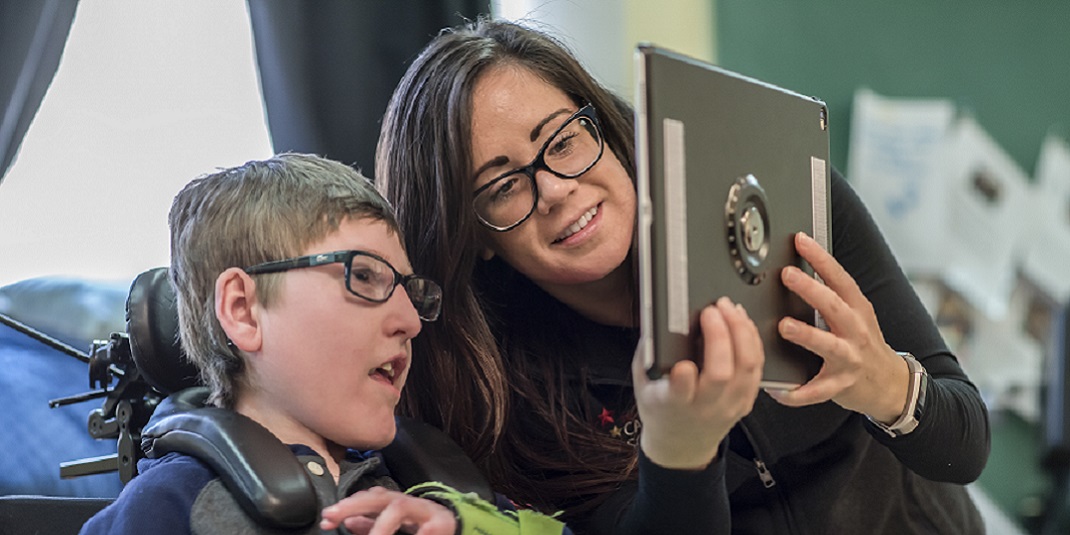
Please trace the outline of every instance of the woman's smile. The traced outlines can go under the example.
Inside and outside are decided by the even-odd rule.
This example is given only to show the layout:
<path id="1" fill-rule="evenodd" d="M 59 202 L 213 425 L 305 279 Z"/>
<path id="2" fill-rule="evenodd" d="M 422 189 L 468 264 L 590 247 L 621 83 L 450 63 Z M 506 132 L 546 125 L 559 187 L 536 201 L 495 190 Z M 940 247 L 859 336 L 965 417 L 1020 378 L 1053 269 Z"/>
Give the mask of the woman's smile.
<path id="1" fill-rule="evenodd" d="M 590 225 L 600 213 L 599 210 L 600 204 L 593 207 L 582 215 L 582 216 L 568 227 L 558 238 L 554 240 L 554 244 L 572 245 L 580 241 L 595 230 L 598 224 Z M 585 230 L 590 226 L 590 232 L 580 233 Z M 575 237 L 575 239 L 569 239 Z"/>

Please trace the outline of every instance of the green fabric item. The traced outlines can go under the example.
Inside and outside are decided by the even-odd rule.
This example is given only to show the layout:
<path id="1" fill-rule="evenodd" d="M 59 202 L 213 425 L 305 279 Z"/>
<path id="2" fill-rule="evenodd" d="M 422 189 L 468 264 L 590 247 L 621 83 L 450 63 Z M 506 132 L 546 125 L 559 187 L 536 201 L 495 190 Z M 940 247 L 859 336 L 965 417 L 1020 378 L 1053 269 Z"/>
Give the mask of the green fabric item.
<path id="1" fill-rule="evenodd" d="M 520 535 L 559 535 L 563 532 L 564 524 L 552 517 L 531 510 L 511 511 L 503 511 L 480 497 L 475 493 L 463 493 L 441 483 L 435 482 L 427 482 L 412 487 L 405 492 L 414 496 L 433 500 L 450 508 L 457 516 L 459 527 L 459 535 L 515 534 Z"/>
<path id="2" fill-rule="evenodd" d="M 540 535 L 551 534 L 558 535 L 562 533 L 564 524 L 553 517 L 542 514 L 536 511 L 526 509 L 518 511 L 519 531 L 519 535 Z"/>

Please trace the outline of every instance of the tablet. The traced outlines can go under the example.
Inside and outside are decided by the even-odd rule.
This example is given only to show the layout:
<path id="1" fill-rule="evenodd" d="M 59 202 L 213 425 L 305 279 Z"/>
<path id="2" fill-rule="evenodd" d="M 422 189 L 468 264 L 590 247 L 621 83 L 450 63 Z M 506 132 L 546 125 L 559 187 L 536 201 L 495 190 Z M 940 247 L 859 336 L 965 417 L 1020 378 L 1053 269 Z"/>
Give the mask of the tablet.
<path id="1" fill-rule="evenodd" d="M 795 252 L 793 236 L 804 230 L 830 252 L 828 112 L 825 103 L 652 45 L 639 45 L 636 54 L 636 132 L 637 186 L 639 201 L 640 355 L 651 378 L 661 377 L 680 359 L 699 357 L 697 312 L 723 295 L 744 306 L 760 332 L 765 351 L 762 387 L 790 390 L 815 376 L 822 362 L 818 356 L 780 337 L 776 326 L 787 315 L 812 325 L 825 327 L 815 310 L 781 284 L 780 269 L 794 264 L 813 276 L 813 271 Z"/>

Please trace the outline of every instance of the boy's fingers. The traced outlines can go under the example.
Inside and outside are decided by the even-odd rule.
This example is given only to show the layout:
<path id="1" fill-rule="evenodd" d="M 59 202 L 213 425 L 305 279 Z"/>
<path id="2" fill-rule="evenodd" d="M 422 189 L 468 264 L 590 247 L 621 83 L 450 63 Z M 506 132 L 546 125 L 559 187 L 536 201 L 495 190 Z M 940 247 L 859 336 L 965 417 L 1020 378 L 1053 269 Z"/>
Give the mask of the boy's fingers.
<path id="1" fill-rule="evenodd" d="M 368 535 L 374 525 L 375 520 L 364 516 L 354 516 L 345 518 L 343 525 L 354 535 Z M 322 529 L 329 530 L 334 528 L 321 528 Z"/>

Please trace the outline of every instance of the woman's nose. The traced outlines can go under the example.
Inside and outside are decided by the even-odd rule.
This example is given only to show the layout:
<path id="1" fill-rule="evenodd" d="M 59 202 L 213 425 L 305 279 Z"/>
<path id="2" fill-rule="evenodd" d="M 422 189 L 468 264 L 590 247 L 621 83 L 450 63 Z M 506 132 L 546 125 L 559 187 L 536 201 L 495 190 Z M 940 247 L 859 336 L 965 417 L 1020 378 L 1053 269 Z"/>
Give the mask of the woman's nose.
<path id="1" fill-rule="evenodd" d="M 537 208 L 540 214 L 547 214 L 552 211 L 553 207 L 564 200 L 574 191 L 578 188 L 578 181 L 575 179 L 565 179 L 557 176 L 546 170 L 541 170 L 536 172 L 535 178 L 538 188 L 539 196 L 537 202 Z"/>

